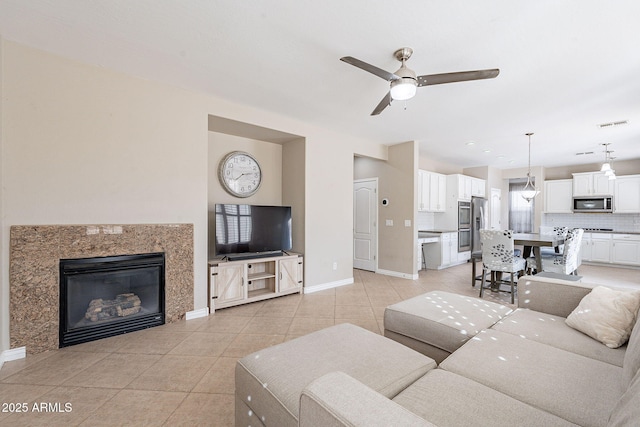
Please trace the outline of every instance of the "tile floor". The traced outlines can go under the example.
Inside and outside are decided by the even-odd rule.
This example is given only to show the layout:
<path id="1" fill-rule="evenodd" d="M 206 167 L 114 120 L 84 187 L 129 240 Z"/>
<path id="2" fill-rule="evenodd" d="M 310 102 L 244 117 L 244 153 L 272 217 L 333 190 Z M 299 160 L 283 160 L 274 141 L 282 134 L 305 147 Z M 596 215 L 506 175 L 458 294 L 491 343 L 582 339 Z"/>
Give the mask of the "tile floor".
<path id="1" fill-rule="evenodd" d="M 466 264 L 440 271 L 421 271 L 418 280 L 407 280 L 354 270 L 354 284 L 312 294 L 296 295 L 220 310 L 208 317 L 179 322 L 129 334 L 30 356 L 25 359 L 5 363 L 0 372 L 0 425 L 97 426 L 129 425 L 170 426 L 232 426 L 234 422 L 234 366 L 237 359 L 258 350 L 334 324 L 349 322 L 378 333 L 382 332 L 384 308 L 388 305 L 433 290 L 444 290 L 477 297 L 478 291 L 470 286 L 471 266 Z M 600 284 L 614 284 L 640 288 L 640 275 L 638 270 L 605 267 L 581 266 L 582 281 Z M 508 304 L 509 294 L 486 292 L 485 298 Z M 16 407 L 9 404 L 26 404 L 27 413 L 15 413 Z"/>

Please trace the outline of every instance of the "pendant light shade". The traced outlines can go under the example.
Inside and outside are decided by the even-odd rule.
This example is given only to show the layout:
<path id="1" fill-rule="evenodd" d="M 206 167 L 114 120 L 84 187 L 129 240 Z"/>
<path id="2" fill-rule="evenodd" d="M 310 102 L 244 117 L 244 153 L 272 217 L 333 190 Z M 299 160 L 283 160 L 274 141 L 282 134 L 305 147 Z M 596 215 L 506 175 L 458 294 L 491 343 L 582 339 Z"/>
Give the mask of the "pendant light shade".
<path id="1" fill-rule="evenodd" d="M 531 159 L 531 137 L 534 133 L 527 133 L 526 135 L 528 136 L 529 142 L 528 163 L 527 182 L 523 190 L 521 190 L 522 197 L 528 202 L 530 202 L 539 194 L 539 190 L 536 189 L 531 180 L 531 165 L 530 167 Z"/>
<path id="2" fill-rule="evenodd" d="M 615 171 L 611 168 L 611 163 L 613 159 L 610 155 L 613 151 L 609 151 L 608 147 L 611 143 L 601 143 L 604 147 L 605 158 L 604 162 L 601 167 L 600 171 L 605 172 L 605 176 L 606 176 L 611 180 L 616 180 Z"/>

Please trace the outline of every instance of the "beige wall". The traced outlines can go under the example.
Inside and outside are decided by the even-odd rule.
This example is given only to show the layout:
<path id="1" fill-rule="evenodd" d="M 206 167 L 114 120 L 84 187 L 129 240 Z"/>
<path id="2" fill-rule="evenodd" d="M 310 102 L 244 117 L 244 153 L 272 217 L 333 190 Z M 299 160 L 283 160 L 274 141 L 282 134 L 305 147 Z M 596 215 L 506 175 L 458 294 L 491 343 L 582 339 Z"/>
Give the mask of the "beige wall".
<path id="1" fill-rule="evenodd" d="M 194 224 L 194 308 L 207 307 L 207 214 L 210 167 L 208 157 L 209 140 L 208 117 L 213 115 L 304 136 L 304 146 L 292 146 L 293 154 L 303 153 L 304 176 L 295 186 L 304 186 L 304 194 L 287 195 L 297 203 L 303 202 L 304 228 L 305 286 L 347 283 L 352 277 L 352 201 L 353 157 L 355 153 L 385 159 L 388 147 L 333 132 L 268 112 L 66 59 L 1 39 L 2 47 L 2 211 L 2 267 L 8 263 L 8 229 L 15 224 L 160 223 L 177 222 Z M 2 322 L 0 351 L 8 348 L 8 311 L 5 306 L 9 290 L 7 268 L 2 268 Z M 338 270 L 331 268 L 334 261 L 338 263 Z"/>
<path id="2" fill-rule="evenodd" d="M 417 273 L 416 245 L 417 231 L 416 219 L 417 213 L 417 198 L 416 200 L 418 145 L 412 141 L 388 147 L 388 161 L 382 161 L 365 158 L 356 158 L 354 162 L 354 179 L 378 178 L 378 269 L 410 276 Z M 381 202 L 386 197 L 389 201 L 389 206 L 382 206 Z M 393 226 L 386 226 L 386 220 L 393 220 Z M 410 227 L 405 227 L 405 220 L 410 220 Z"/>
<path id="3" fill-rule="evenodd" d="M 305 175 L 305 141 L 303 137 L 283 144 L 282 151 L 282 201 L 283 205 L 292 206 L 292 251 L 300 253 L 304 253 L 305 247 L 305 184 L 306 180 Z"/>
<path id="4" fill-rule="evenodd" d="M 450 174 L 462 174 L 463 170 L 461 166 L 450 164 L 434 159 L 425 153 L 419 153 L 419 169 L 430 171 L 447 175 Z"/>

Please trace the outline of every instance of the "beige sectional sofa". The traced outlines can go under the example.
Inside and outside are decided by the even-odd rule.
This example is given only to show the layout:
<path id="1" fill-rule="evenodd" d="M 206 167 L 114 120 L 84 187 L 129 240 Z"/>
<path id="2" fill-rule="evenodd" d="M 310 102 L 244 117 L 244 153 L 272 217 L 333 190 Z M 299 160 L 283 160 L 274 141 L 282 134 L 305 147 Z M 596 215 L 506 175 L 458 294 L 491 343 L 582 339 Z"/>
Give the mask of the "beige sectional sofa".
<path id="1" fill-rule="evenodd" d="M 565 319 L 591 290 L 592 285 L 526 276 L 518 282 L 518 308 L 491 326 L 483 329 L 436 366 L 410 354 L 404 354 L 415 366 L 405 372 L 385 372 L 386 382 L 392 381 L 396 386 L 402 384 L 401 390 L 384 389 L 372 379 L 376 377 L 375 367 L 367 375 L 348 364 L 348 369 L 323 365 L 322 372 L 287 390 L 287 396 L 295 401 L 286 408 L 291 422 L 303 426 L 459 426 L 463 425 L 484 426 L 640 426 L 640 327 L 635 327 L 627 345 L 613 349 L 566 325 Z M 253 415 L 252 408 L 260 405 L 245 399 L 247 378 L 266 376 L 265 372 L 254 375 L 257 363 L 254 354 L 240 360 L 237 369 L 236 406 L 243 415 L 236 414 L 236 425 L 278 425 L 269 422 L 273 408 L 261 409 L 261 419 L 247 420 L 246 413 Z M 277 407 L 280 390 L 266 387 L 261 391 L 269 396 L 271 407 Z M 370 354 L 377 354 L 378 339 L 394 342 L 382 336 L 371 341 Z M 280 371 L 277 378 L 286 385 L 288 373 Z M 398 360 L 392 356 L 382 364 L 394 365 Z M 285 343 L 274 354 L 287 349 L 292 342 Z M 402 380 L 393 380 L 392 375 L 403 375 Z M 398 350 L 389 344 L 389 355 Z M 356 365 L 366 366 L 371 362 L 364 360 Z M 313 355 L 322 361 L 322 352 Z M 427 370 L 423 374 L 415 375 L 419 370 Z M 305 337 L 313 343 L 318 339 Z M 242 361 L 251 360 L 252 366 Z"/>

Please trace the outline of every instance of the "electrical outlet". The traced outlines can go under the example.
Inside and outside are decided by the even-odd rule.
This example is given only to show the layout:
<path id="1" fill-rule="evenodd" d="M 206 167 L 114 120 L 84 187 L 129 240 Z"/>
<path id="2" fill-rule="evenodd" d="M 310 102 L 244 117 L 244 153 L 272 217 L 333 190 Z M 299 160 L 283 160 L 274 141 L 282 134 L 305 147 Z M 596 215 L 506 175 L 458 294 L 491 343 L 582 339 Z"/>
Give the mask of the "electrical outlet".
<path id="1" fill-rule="evenodd" d="M 333 270 L 337 270 L 338 266 L 337 262 L 333 262 Z"/>
<path id="2" fill-rule="evenodd" d="M 404 223 L 405 227 L 411 227 L 411 220 L 405 220 Z"/>

